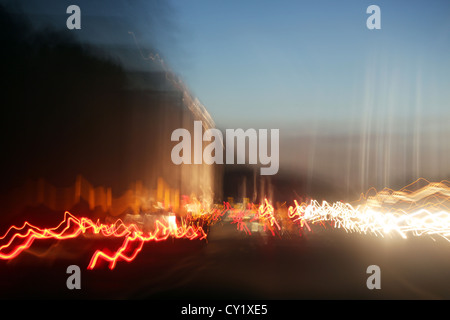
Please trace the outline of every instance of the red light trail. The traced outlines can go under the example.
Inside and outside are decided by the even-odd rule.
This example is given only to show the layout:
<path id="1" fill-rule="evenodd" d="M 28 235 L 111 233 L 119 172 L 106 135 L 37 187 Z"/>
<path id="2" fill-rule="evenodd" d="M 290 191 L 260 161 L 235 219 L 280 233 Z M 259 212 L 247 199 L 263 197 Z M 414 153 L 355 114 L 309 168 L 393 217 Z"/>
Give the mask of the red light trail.
<path id="1" fill-rule="evenodd" d="M 29 248 L 35 240 L 47 239 L 64 240 L 90 234 L 105 238 L 123 238 L 122 245 L 114 252 L 110 254 L 100 250 L 95 251 L 87 268 L 95 269 L 101 261 L 109 262 L 109 268 L 114 269 L 119 261 L 133 261 L 147 242 L 157 242 L 172 239 L 206 240 L 207 234 L 202 227 L 215 224 L 227 215 L 232 224 L 236 224 L 238 230 L 243 231 L 248 235 L 252 234 L 247 224 L 254 223 L 261 225 L 275 237 L 282 229 L 276 217 L 274 208 L 267 199 L 260 205 L 250 204 L 244 209 L 235 209 L 228 203 L 224 203 L 223 207 L 207 210 L 197 202 L 186 204 L 188 214 L 179 227 L 174 216 L 170 216 L 166 219 L 156 220 L 153 231 L 144 232 L 135 223 L 125 224 L 120 218 L 114 224 L 105 224 L 86 218 L 78 218 L 66 211 L 63 221 L 54 228 L 39 228 L 26 221 L 21 227 L 11 226 L 0 239 L 4 244 L 0 246 L 0 259 L 11 260 Z M 325 201 L 321 204 L 314 200 L 308 203 L 294 201 L 294 205 L 287 209 L 288 222 L 299 226 L 301 230 L 313 231 L 309 225 L 330 223 L 336 228 L 342 228 L 346 231 L 385 236 L 394 232 L 406 239 L 408 234 L 415 236 L 439 236 L 450 242 L 450 182 L 444 181 L 433 183 L 426 181 L 428 184 L 420 188 L 412 184 L 398 191 L 385 189 L 372 195 L 363 197 L 358 205 L 341 202 L 329 203 Z"/>
<path id="2" fill-rule="evenodd" d="M 88 232 L 105 237 L 109 237 L 124 238 L 123 244 L 113 255 L 109 255 L 99 250 L 95 252 L 87 268 L 92 270 L 97 264 L 100 258 L 110 262 L 109 268 L 113 269 L 119 260 L 132 261 L 141 250 L 145 242 L 166 240 L 171 236 L 178 239 L 185 238 L 190 240 L 197 239 L 201 240 L 206 238 L 206 234 L 201 227 L 188 226 L 174 227 L 172 224 L 163 222 L 158 220 L 155 224 L 155 231 L 145 234 L 134 224 L 125 225 L 120 219 L 113 224 L 108 225 L 93 221 L 87 218 L 78 218 L 67 211 L 64 216 L 64 220 L 56 227 L 43 229 L 25 222 L 22 227 L 11 226 L 4 236 L 0 237 L 0 240 L 8 242 L 0 247 L 0 259 L 9 260 L 13 259 L 32 245 L 35 240 L 44 239 L 50 239 L 63 240 L 75 238 Z M 126 255 L 131 246 L 134 242 L 138 242 L 138 246 L 134 250 L 131 255 Z"/>

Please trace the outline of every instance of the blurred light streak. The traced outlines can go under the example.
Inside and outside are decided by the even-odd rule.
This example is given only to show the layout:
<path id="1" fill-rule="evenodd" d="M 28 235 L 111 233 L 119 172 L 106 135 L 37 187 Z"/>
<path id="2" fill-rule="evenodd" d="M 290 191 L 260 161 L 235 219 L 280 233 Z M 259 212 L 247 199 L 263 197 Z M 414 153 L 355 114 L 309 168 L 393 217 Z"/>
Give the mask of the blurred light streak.
<path id="1" fill-rule="evenodd" d="M 95 251 L 87 268 L 94 269 L 101 260 L 108 262 L 110 269 L 114 269 L 118 261 L 132 262 L 142 249 L 146 242 L 158 242 L 173 238 L 178 239 L 203 240 L 207 238 L 208 227 L 224 220 L 228 220 L 237 225 L 237 229 L 251 235 L 252 233 L 248 225 L 256 223 L 263 226 L 264 232 L 269 231 L 273 236 L 282 234 L 282 227 L 279 222 L 283 211 L 277 212 L 266 198 L 260 206 L 253 204 L 232 206 L 227 202 L 207 210 L 196 200 L 185 204 L 187 214 L 178 227 L 175 215 L 169 215 L 167 219 L 156 220 L 153 231 L 144 232 L 134 223 L 126 224 L 119 218 L 114 224 L 104 224 L 85 218 L 78 218 L 66 211 L 64 219 L 57 227 L 43 229 L 25 222 L 22 227 L 11 226 L 0 240 L 6 242 L 0 248 L 0 259 L 11 260 L 30 247 L 35 239 L 47 239 L 64 240 L 92 234 L 105 238 L 113 237 L 124 239 L 122 244 L 112 255 L 100 250 Z M 287 212 L 287 222 L 312 232 L 312 225 L 325 226 L 330 223 L 334 228 L 341 228 L 348 232 L 356 232 L 384 237 L 388 235 L 396 234 L 405 239 L 409 236 L 438 236 L 450 242 L 450 182 L 445 180 L 438 182 L 430 182 L 424 179 L 419 179 L 399 190 L 385 189 L 378 192 L 372 188 L 353 204 L 341 202 L 330 203 L 313 200 L 307 203 L 294 200 L 294 206 L 289 206 Z"/>
<path id="2" fill-rule="evenodd" d="M 437 183 L 431 183 L 424 179 L 419 179 L 398 191 L 385 189 L 371 196 L 364 196 L 359 200 L 360 204 L 354 205 L 349 203 L 337 202 L 331 204 L 325 201 L 321 204 L 314 199 L 309 203 L 299 203 L 295 202 L 295 206 L 289 208 L 289 218 L 299 220 L 309 229 L 308 222 L 314 224 L 327 221 L 333 223 L 335 228 L 342 228 L 349 232 L 369 233 L 383 237 L 393 232 L 398 233 L 401 237 L 406 239 L 408 234 L 415 236 L 430 235 L 437 235 L 450 242 L 450 211 L 448 207 L 450 203 L 450 182 L 444 180 Z M 424 182 L 428 183 L 420 189 L 417 185 Z"/>
<path id="3" fill-rule="evenodd" d="M 184 238 L 192 240 L 197 239 L 201 240 L 206 238 L 206 234 L 201 227 L 189 226 L 182 226 L 178 227 L 169 221 L 168 223 L 157 220 L 155 224 L 155 230 L 146 234 L 143 233 L 136 224 L 125 225 L 120 218 L 113 224 L 103 224 L 87 218 L 78 218 L 67 211 L 64 216 L 64 220 L 56 227 L 43 229 L 25 222 L 22 227 L 11 226 L 4 236 L 0 237 L 0 241 L 8 239 L 7 243 L 0 247 L 0 259 L 10 260 L 16 257 L 25 250 L 29 248 L 36 239 L 48 239 L 63 240 L 75 238 L 88 232 L 107 238 L 109 237 L 124 238 L 123 244 L 113 255 L 109 255 L 99 250 L 95 252 L 87 269 L 93 269 L 100 258 L 110 262 L 109 268 L 112 269 L 116 266 L 117 261 L 121 259 L 129 262 L 133 260 L 141 250 L 144 243 L 151 241 L 161 241 L 173 237 L 179 239 Z M 126 254 L 134 242 L 138 242 L 138 246 L 133 250 L 132 254 L 127 256 Z"/>

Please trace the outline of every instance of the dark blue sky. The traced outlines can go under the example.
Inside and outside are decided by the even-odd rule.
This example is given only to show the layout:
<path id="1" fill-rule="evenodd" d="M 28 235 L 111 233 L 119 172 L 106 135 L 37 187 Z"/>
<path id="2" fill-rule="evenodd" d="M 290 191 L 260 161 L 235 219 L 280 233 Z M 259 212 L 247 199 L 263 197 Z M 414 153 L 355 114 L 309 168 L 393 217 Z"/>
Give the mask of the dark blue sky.
<path id="1" fill-rule="evenodd" d="M 182 77 L 187 85 L 208 109 L 219 126 L 228 127 L 245 126 L 295 127 L 310 122 L 348 128 L 348 121 L 358 121 L 369 94 L 376 98 L 370 100 L 382 118 L 387 115 L 379 110 L 389 108 L 390 116 L 409 117 L 413 107 L 411 99 L 420 86 L 423 106 L 431 114 L 448 115 L 450 57 L 450 1 L 332 1 L 328 0 L 310 1 L 210 1 L 204 0 L 170 1 L 47 1 L 21 1 L 27 12 L 49 15 L 45 22 L 64 26 L 67 15 L 65 10 L 69 4 L 78 4 L 82 11 L 82 30 L 76 35 L 95 43 L 134 46 L 133 40 L 127 31 L 135 32 L 140 45 L 160 53 L 174 71 Z M 381 30 L 366 29 L 367 7 L 376 3 L 381 9 Z M 140 62 L 128 61 L 129 65 L 140 66 Z"/>
<path id="2" fill-rule="evenodd" d="M 380 108 L 386 108 L 386 103 L 397 103 L 391 108 L 394 115 L 405 116 L 411 96 L 420 85 L 424 101 L 430 111 L 439 113 L 447 111 L 450 63 L 449 54 L 450 50 L 450 6 L 448 2 L 386 1 L 223 1 L 219 2 L 201 1 L 179 1 L 175 5 L 188 40 L 184 45 L 187 49 L 187 56 L 184 60 L 169 52 L 176 70 L 181 73 L 189 85 L 211 111 L 219 123 L 256 125 L 260 121 L 272 126 L 302 124 L 306 121 L 343 121 L 356 116 L 363 107 L 367 94 L 372 94 L 375 98 L 372 102 Z M 366 28 L 366 7 L 374 2 L 381 7 L 382 29 L 371 31 Z"/>

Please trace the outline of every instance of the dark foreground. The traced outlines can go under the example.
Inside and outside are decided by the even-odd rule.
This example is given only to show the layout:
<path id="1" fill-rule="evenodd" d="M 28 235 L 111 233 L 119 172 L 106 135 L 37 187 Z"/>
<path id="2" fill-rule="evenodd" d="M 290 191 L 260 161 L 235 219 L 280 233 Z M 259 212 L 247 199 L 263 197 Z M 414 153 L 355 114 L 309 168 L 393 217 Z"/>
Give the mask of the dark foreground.
<path id="1" fill-rule="evenodd" d="M 385 239 L 367 235 L 347 234 L 341 230 L 321 229 L 302 237 L 294 236 L 278 239 L 257 234 L 247 236 L 237 231 L 235 225 L 213 226 L 208 241 L 171 240 L 157 243 L 147 243 L 133 263 L 119 262 L 114 270 L 109 270 L 106 264 L 95 270 L 86 270 L 92 253 L 104 244 L 86 239 L 74 239 L 61 244 L 53 242 L 35 244 L 36 252 L 46 246 L 51 253 L 40 259 L 29 252 L 12 261 L 0 261 L 0 299 L 26 298 L 31 299 L 205 299 L 223 300 L 254 299 L 450 299 L 450 244 L 444 240 L 433 241 L 429 238 L 413 238 L 404 240 L 397 237 Z M 81 290 L 69 290 L 66 286 L 66 268 L 73 263 L 81 267 Z M 366 270 L 369 265 L 378 265 L 381 269 L 381 290 L 369 290 L 366 286 L 367 275 Z"/>

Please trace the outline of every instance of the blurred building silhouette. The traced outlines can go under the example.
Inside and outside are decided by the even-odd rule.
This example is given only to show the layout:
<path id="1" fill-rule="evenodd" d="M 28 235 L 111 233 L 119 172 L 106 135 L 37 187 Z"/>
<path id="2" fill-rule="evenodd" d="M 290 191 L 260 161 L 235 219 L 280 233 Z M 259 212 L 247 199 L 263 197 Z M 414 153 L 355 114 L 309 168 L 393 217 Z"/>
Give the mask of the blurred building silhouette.
<path id="1" fill-rule="evenodd" d="M 171 133 L 178 128 L 193 130 L 194 120 L 201 120 L 205 128 L 213 127 L 214 123 L 205 108 L 187 89 L 180 79 L 156 61 L 146 61 L 144 70 L 126 70 L 101 49 L 87 47 L 64 33 L 50 30 L 34 31 L 23 16 L 12 15 L 0 6 L 2 52 L 3 104 L 4 113 L 0 125 L 3 156 L 0 161 L 2 179 L 0 183 L 2 217 L 17 215 L 33 207 L 42 206 L 52 210 L 77 210 L 84 214 L 95 211 L 98 215 L 149 212 L 157 208 L 181 212 L 182 198 L 195 197 L 208 205 L 221 197 L 221 169 L 211 165 L 174 165 L 171 160 L 171 150 L 176 143 L 171 141 Z"/>

